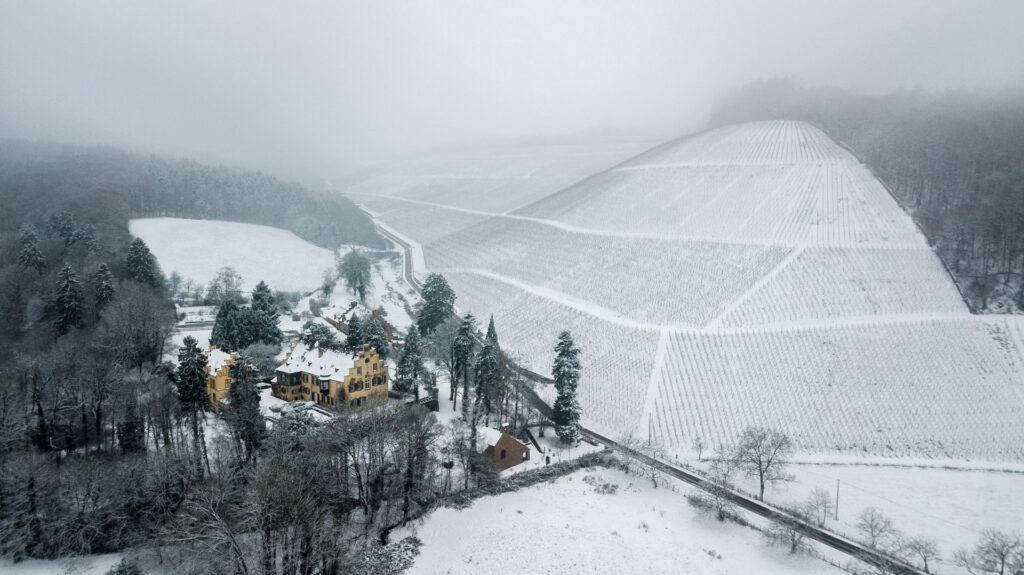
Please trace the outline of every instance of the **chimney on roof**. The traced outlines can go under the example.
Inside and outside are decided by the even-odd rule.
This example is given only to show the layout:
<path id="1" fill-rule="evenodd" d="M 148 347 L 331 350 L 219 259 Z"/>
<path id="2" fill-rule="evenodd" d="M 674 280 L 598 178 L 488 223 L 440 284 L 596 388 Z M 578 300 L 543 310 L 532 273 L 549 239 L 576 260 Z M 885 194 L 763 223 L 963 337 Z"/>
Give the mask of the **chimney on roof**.
<path id="1" fill-rule="evenodd" d="M 324 352 L 322 348 L 318 348 L 318 357 L 321 358 L 322 358 Z"/>
<path id="2" fill-rule="evenodd" d="M 510 432 L 510 428 L 508 423 L 504 423 L 506 424 L 502 424 L 500 429 L 502 433 L 507 434 L 511 433 Z"/>

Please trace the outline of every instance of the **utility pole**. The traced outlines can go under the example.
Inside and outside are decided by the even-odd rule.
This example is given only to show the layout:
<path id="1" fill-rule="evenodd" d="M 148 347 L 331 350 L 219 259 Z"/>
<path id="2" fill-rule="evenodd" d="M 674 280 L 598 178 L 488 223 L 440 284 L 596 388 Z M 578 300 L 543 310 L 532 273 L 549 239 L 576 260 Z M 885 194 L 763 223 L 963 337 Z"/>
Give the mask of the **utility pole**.
<path id="1" fill-rule="evenodd" d="M 839 484 L 840 482 L 837 478 L 836 483 L 836 497 L 835 508 L 834 506 L 835 512 L 834 518 L 837 522 L 838 520 L 839 496 Z"/>

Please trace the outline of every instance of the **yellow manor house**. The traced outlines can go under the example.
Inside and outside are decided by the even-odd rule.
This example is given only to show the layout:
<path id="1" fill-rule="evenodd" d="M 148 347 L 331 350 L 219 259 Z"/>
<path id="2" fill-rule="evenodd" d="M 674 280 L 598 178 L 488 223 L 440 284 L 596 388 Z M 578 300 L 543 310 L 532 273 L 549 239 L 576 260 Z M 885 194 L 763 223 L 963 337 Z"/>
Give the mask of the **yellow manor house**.
<path id="1" fill-rule="evenodd" d="M 221 401 L 225 399 L 233 381 L 229 374 L 230 368 L 236 358 L 236 353 L 227 353 L 219 349 L 215 345 L 211 345 L 207 353 L 207 363 L 206 367 L 207 375 L 207 391 L 211 405 L 215 411 L 219 411 Z"/>
<path id="2" fill-rule="evenodd" d="M 276 369 L 276 377 L 271 381 L 273 396 L 288 401 L 302 400 L 312 401 L 330 410 L 343 405 L 358 407 L 370 402 L 385 402 L 388 396 L 389 374 L 387 365 L 380 359 L 375 349 L 365 345 L 354 360 L 344 352 L 309 346 L 299 340 L 292 347 L 282 364 Z"/>

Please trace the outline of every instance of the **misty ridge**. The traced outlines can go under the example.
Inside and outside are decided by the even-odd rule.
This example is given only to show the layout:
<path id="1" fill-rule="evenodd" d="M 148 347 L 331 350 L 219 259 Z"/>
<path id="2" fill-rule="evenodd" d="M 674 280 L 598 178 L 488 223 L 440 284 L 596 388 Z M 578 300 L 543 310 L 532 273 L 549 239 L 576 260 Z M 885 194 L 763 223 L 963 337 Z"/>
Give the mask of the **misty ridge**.
<path id="1" fill-rule="evenodd" d="M 404 2 L 148 2 L 0 4 L 0 573 L 291 575 L 461 573 L 932 574 L 1024 573 L 1024 203 L 1024 3 L 1003 1 L 671 2 Z"/>

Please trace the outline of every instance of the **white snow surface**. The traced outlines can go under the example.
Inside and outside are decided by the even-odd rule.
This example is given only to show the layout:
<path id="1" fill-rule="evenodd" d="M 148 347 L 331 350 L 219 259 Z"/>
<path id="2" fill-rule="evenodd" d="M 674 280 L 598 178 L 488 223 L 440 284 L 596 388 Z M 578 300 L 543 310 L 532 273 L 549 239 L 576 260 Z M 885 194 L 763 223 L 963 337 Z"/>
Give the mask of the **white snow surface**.
<path id="1" fill-rule="evenodd" d="M 129 227 L 131 233 L 146 242 L 166 275 L 177 272 L 183 277 L 207 284 L 222 267 L 231 267 L 243 277 L 243 290 L 249 291 L 262 280 L 275 290 L 307 292 L 321 286 L 324 269 L 334 269 L 334 256 L 331 251 L 314 245 L 283 229 L 259 225 L 213 220 L 198 220 L 174 218 L 146 218 L 130 220 Z"/>
<path id="2" fill-rule="evenodd" d="M 209 366 L 211 373 L 216 373 L 226 364 L 231 360 L 231 354 L 218 349 L 206 350 L 207 360 L 207 365 Z"/>
<path id="3" fill-rule="evenodd" d="M 863 165 L 819 130 L 802 122 L 772 121 L 728 126 L 665 144 L 624 162 L 612 163 L 558 192 L 541 195 L 518 163 L 505 153 L 483 162 L 484 151 L 446 159 L 439 167 L 430 161 L 400 166 L 352 187 L 381 222 L 422 246 L 424 271 L 442 271 L 456 291 L 458 310 L 495 318 L 502 344 L 536 372 L 549 374 L 556 333 L 569 328 L 582 350 L 583 373 L 578 393 L 586 425 L 619 437 L 634 435 L 683 447 L 699 434 L 710 444 L 731 442 L 746 425 L 769 425 L 794 435 L 802 452 L 1001 461 L 1024 459 L 1024 383 L 1024 338 L 1017 319 L 981 319 L 971 316 L 946 271 L 908 215 Z M 437 183 L 437 174 L 481 182 L 478 187 Z M 502 178 L 501 187 L 485 187 L 487 178 Z M 520 188 L 506 181 L 518 177 L 525 183 Z"/>
<path id="4" fill-rule="evenodd" d="M 559 479 L 510 493 L 479 499 L 463 511 L 447 508 L 435 510 L 421 523 L 391 533 L 393 541 L 415 533 L 424 543 L 409 575 L 445 573 L 453 575 L 487 573 L 518 574 L 618 574 L 631 573 L 707 575 L 843 573 L 816 559 L 789 555 L 785 549 L 767 546 L 761 535 L 750 529 L 704 517 L 686 502 L 684 497 L 665 488 L 653 489 L 649 482 L 608 469 L 583 470 Z M 595 486 L 607 483 L 619 485 L 616 494 L 597 493 Z"/>
<path id="5" fill-rule="evenodd" d="M 122 553 L 111 553 L 68 557 L 51 560 L 32 559 L 14 563 L 7 559 L 0 559 L 0 574 L 5 575 L 102 575 L 119 563 L 122 557 Z"/>

